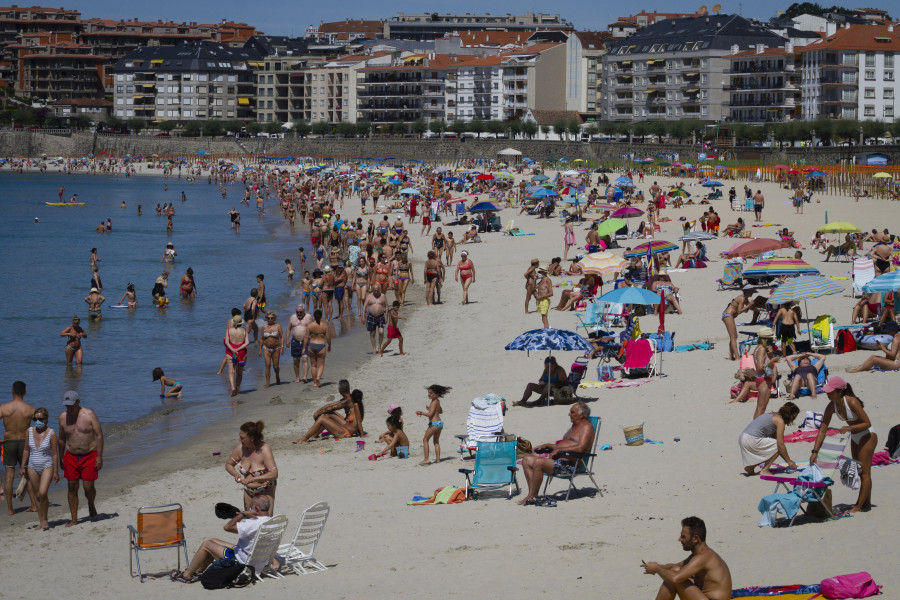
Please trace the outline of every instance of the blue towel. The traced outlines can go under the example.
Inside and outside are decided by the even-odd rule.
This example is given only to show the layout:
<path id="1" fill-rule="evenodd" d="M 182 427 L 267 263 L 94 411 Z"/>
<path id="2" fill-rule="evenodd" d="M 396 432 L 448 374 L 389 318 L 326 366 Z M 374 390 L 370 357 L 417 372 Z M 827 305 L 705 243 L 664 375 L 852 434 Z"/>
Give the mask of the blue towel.
<path id="1" fill-rule="evenodd" d="M 709 343 L 696 343 L 692 344 L 679 345 L 674 348 L 674 352 L 681 352 L 697 350 L 706 350 L 710 349 L 712 345 Z"/>
<path id="2" fill-rule="evenodd" d="M 773 527 L 777 517 L 777 513 L 779 509 L 789 518 L 793 518 L 798 511 L 801 503 L 801 499 L 799 495 L 794 493 L 785 493 L 781 494 L 771 494 L 762 498 L 758 506 L 758 510 L 763 514 L 758 524 L 759 527 Z"/>

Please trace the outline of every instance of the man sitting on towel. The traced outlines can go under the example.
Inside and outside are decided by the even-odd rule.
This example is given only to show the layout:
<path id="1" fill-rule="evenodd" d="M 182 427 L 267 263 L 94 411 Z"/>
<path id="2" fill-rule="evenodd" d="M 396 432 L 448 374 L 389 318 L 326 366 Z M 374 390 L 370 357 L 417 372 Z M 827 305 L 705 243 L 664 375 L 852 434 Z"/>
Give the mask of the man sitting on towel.
<path id="1" fill-rule="evenodd" d="M 698 517 L 692 516 L 681 520 L 682 529 L 679 540 L 684 550 L 692 553 L 683 562 L 663 565 L 653 562 L 641 564 L 646 574 L 652 575 L 657 574 L 664 580 L 656 596 L 656 600 L 673 600 L 677 598 L 684 600 L 726 600 L 731 598 L 732 582 L 729 568 L 720 556 L 706 545 L 706 529 L 704 521 Z"/>
<path id="2" fill-rule="evenodd" d="M 543 457 L 534 454 L 526 455 L 522 461 L 522 467 L 528 487 L 528 495 L 518 504 L 523 505 L 538 505 L 537 496 L 544 474 L 563 475 L 571 475 L 575 473 L 577 466 L 577 458 L 564 453 L 577 453 L 584 454 L 590 452 L 595 433 L 589 420 L 590 410 L 585 403 L 578 401 L 570 407 L 569 416 L 572 426 L 565 434 L 560 442 L 543 444 L 534 448 L 534 453 L 544 453 L 549 452 L 549 456 Z"/>

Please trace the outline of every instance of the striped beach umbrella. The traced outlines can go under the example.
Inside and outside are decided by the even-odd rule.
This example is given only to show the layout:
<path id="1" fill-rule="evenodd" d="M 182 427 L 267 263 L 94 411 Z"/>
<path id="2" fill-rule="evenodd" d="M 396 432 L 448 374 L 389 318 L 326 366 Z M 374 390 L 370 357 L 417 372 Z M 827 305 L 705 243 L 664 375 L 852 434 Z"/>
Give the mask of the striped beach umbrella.
<path id="1" fill-rule="evenodd" d="M 647 255 L 648 251 L 651 255 L 678 249 L 678 245 L 664 240 L 655 240 L 636 246 L 633 250 L 623 255 L 626 258 L 630 258 Z"/>
<path id="2" fill-rule="evenodd" d="M 670 197 L 678 196 L 687 198 L 691 196 L 691 194 L 682 188 L 676 188 L 670 191 L 666 194 Z"/>
<path id="3" fill-rule="evenodd" d="M 768 299 L 769 304 L 782 304 L 786 302 L 804 300 L 840 293 L 844 291 L 843 287 L 836 282 L 824 277 L 813 275 L 804 275 L 784 282 L 775 289 Z M 896 287 L 900 288 L 900 276 Z"/>
<path id="4" fill-rule="evenodd" d="M 680 242 L 681 241 L 704 241 L 718 238 L 713 234 L 701 231 L 696 231 L 694 232 L 690 232 L 678 238 Z"/>
<path id="5" fill-rule="evenodd" d="M 579 262 L 585 274 L 611 275 L 615 273 L 622 273 L 628 264 L 628 261 L 610 252 L 601 251 L 585 255 Z"/>
<path id="6" fill-rule="evenodd" d="M 771 258 L 757 261 L 754 265 L 744 270 L 743 277 L 748 279 L 755 278 L 782 276 L 815 275 L 819 274 L 819 271 L 804 261 L 791 258 Z"/>
<path id="7" fill-rule="evenodd" d="M 863 286 L 862 290 L 867 293 L 880 292 L 885 292 L 894 291 L 900 289 L 900 270 L 886 273 L 875 278 Z"/>

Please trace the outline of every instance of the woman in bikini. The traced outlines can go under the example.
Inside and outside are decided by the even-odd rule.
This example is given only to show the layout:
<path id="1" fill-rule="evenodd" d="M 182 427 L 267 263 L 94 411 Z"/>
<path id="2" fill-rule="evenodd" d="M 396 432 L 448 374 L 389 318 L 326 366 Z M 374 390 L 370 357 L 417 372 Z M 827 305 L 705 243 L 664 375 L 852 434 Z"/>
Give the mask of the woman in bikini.
<path id="1" fill-rule="evenodd" d="M 274 506 L 274 498 L 278 475 L 277 468 L 270 445 L 263 440 L 263 433 L 264 423 L 260 421 L 255 422 L 249 421 L 240 426 L 239 435 L 240 442 L 235 448 L 226 462 L 225 469 L 243 489 L 244 509 L 248 510 L 254 497 L 264 495 L 268 497 L 270 502 L 270 511 Z"/>
<path id="2" fill-rule="evenodd" d="M 316 419 L 312 427 L 300 438 L 293 443 L 298 444 L 307 443 L 310 439 L 318 436 L 323 430 L 328 432 L 336 438 L 356 436 L 365 437 L 365 432 L 363 428 L 364 408 L 362 391 L 356 389 L 351 392 L 349 401 L 343 400 L 327 405 L 316 411 Z M 337 412 L 342 409 L 345 413 L 343 418 Z"/>
<path id="3" fill-rule="evenodd" d="M 442 231 L 442 227 L 438 227 L 435 233 L 432 237 L 432 248 L 435 252 L 437 256 L 438 260 L 442 260 L 442 257 L 446 243 L 446 238 Z"/>
<path id="4" fill-rule="evenodd" d="M 228 371 L 229 381 L 231 389 L 230 394 L 233 397 L 239 393 L 243 369 L 246 361 L 247 353 L 246 349 L 250 342 L 247 332 L 244 328 L 244 320 L 239 315 L 232 318 L 231 325 L 225 336 L 224 341 L 226 349 L 226 353 L 231 359 L 228 363 Z"/>
<path id="5" fill-rule="evenodd" d="M 277 314 L 271 311 L 266 313 L 266 323 L 263 327 L 261 332 L 262 340 L 259 351 L 259 356 L 263 356 L 265 365 L 265 376 L 266 382 L 264 386 L 267 389 L 270 385 L 270 378 L 271 370 L 275 369 L 276 385 L 280 383 L 280 372 L 279 368 L 280 357 L 285 347 L 285 338 L 283 329 L 281 325 L 277 323 Z"/>
<path id="6" fill-rule="evenodd" d="M 382 251 L 379 256 L 379 261 L 376 265 L 374 271 L 374 283 L 380 284 L 382 290 L 385 294 L 390 288 L 390 280 L 391 266 L 389 262 L 389 257 Z"/>
<path id="7" fill-rule="evenodd" d="M 394 266 L 395 292 L 395 298 L 401 305 L 405 305 L 405 297 L 407 288 L 410 283 L 414 283 L 412 270 L 406 254 L 401 252 Z"/>
<path id="8" fill-rule="evenodd" d="M 126 290 L 119 302 L 120 306 L 127 297 L 127 305 L 129 309 L 136 308 L 137 306 L 137 302 L 135 289 L 133 283 L 128 283 Z"/>
<path id="9" fill-rule="evenodd" d="M 60 336 L 67 338 L 67 343 L 65 349 L 66 359 L 68 364 L 72 363 L 74 357 L 76 364 L 81 365 L 83 360 L 83 351 L 81 339 L 87 337 L 86 333 L 80 326 L 80 318 L 76 315 L 73 316 L 71 325 L 69 326 L 60 333 Z"/>
<path id="10" fill-rule="evenodd" d="M 362 252 L 353 276 L 353 281 L 356 288 L 356 292 L 358 308 L 358 316 L 362 320 L 363 312 L 363 306 L 369 286 L 370 273 L 367 256 Z"/>
<path id="11" fill-rule="evenodd" d="M 851 386 L 840 377 L 831 377 L 822 388 L 828 396 L 829 402 L 825 410 L 820 428 L 809 461 L 810 465 L 814 464 L 818 457 L 818 452 L 827 435 L 832 415 L 847 424 L 840 428 L 840 434 L 851 433 L 851 457 L 860 464 L 859 474 L 860 486 L 857 502 L 847 513 L 854 513 L 871 508 L 871 498 L 872 484 L 871 473 L 872 459 L 878 443 L 877 433 L 871 425 L 871 421 L 863 407 L 863 402 L 855 395 Z"/>
<path id="12" fill-rule="evenodd" d="M 885 371 L 895 371 L 900 370 L 900 331 L 893 336 L 889 348 L 879 341 L 876 346 L 884 353 L 884 357 L 876 356 L 870 356 L 860 365 L 851 369 L 847 369 L 847 373 L 853 373 L 872 370 L 876 366 Z"/>
<path id="13" fill-rule="evenodd" d="M 196 286 L 193 277 L 193 270 L 189 267 L 182 279 L 180 285 L 180 293 L 183 298 L 196 298 Z"/>
<path id="14" fill-rule="evenodd" d="M 322 311 L 317 309 L 314 313 L 314 322 L 309 324 L 307 328 L 307 333 L 304 343 L 308 353 L 311 373 L 313 377 L 313 387 L 320 387 L 320 382 L 324 369 L 326 354 L 331 351 L 331 338 L 330 331 L 326 323 L 322 323 Z"/>
<path id="15" fill-rule="evenodd" d="M 427 259 L 424 266 L 424 277 L 426 284 L 426 305 L 433 305 L 435 302 L 435 289 L 439 281 L 441 265 L 434 250 L 430 250 L 427 255 Z"/>
<path id="16" fill-rule="evenodd" d="M 721 318 L 726 327 L 729 337 L 729 360 L 737 360 L 740 355 L 738 348 L 737 339 L 738 333 L 736 327 L 735 319 L 738 315 L 751 309 L 753 305 L 749 300 L 752 295 L 756 290 L 752 285 L 745 285 L 742 290 L 742 295 L 735 298 L 730 302 L 722 313 Z"/>
<path id="17" fill-rule="evenodd" d="M 572 220 L 575 217 L 571 217 L 564 223 L 564 260 L 568 260 L 567 256 L 570 249 L 576 242 Z"/>
<path id="18" fill-rule="evenodd" d="M 773 356 L 770 345 L 774 337 L 774 330 L 768 327 L 758 330 L 757 347 L 754 353 L 755 379 L 756 388 L 758 393 L 757 404 L 754 414 L 754 419 L 758 417 L 764 413 L 771 395 L 771 388 L 775 381 L 775 374 L 774 367 L 780 360 L 780 356 Z"/>
<path id="19" fill-rule="evenodd" d="M 475 270 L 474 263 L 468 257 L 468 251 L 461 251 L 461 259 L 457 265 L 455 276 L 455 280 L 461 283 L 463 294 L 462 304 L 469 304 L 468 293 L 469 288 L 475 281 Z"/>

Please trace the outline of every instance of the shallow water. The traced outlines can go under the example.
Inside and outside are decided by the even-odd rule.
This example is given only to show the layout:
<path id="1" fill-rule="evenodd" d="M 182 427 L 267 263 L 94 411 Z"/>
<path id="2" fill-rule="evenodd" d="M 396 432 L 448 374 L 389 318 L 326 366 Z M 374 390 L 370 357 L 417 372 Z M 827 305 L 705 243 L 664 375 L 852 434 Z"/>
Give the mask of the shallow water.
<path id="1" fill-rule="evenodd" d="M 103 424 L 127 424 L 163 409 L 158 382 L 153 382 L 151 372 L 157 366 L 184 385 L 183 410 L 153 419 L 152 436 L 136 436 L 134 451 L 177 441 L 195 422 L 232 415 L 226 377 L 214 375 L 224 354 L 222 342 L 231 307 L 241 307 L 260 272 L 266 275 L 268 309 L 278 311 L 278 321 L 285 329 L 299 289 L 298 278 L 292 286 L 280 272 L 289 257 L 301 276 L 298 247 L 303 245 L 310 256 L 307 227 L 287 228 L 273 197 L 268 204 L 269 213 L 260 219 L 253 209 L 238 204 L 243 192 L 240 183 L 228 187 L 228 199 L 203 178 L 192 184 L 176 178 L 38 174 L 17 175 L 0 172 L 0 231 L 6 250 L 2 271 L 11 287 L 12 304 L 0 317 L 6 343 L 0 345 L 0 358 L 7 374 L 2 385 L 7 391 L 16 379 L 28 383 L 27 401 L 34 406 L 46 406 L 54 417 L 62 410 L 62 396 L 70 388 L 79 392 L 83 405 L 94 408 Z M 102 322 L 90 322 L 84 297 L 89 293 L 91 273 L 89 259 L 91 247 L 97 247 L 105 301 Z M 83 368 L 65 365 L 65 339 L 58 334 L 70 324 L 73 314 L 78 314 L 86 333 Z M 168 310 L 153 308 L 151 288 L 165 266 L 160 261 L 167 242 L 174 242 L 178 262 L 169 266 Z M 264 383 L 263 362 L 252 347 L 241 390 L 259 389 Z M 187 267 L 192 267 L 199 295 L 193 301 L 179 298 L 179 283 Z M 112 308 L 122 296 L 128 283 L 135 283 L 139 307 L 134 310 Z M 59 185 L 66 185 L 64 200 L 76 192 L 85 207 L 45 207 L 44 201 L 57 202 Z M 175 202 L 174 233 L 166 233 L 166 218 L 155 216 L 156 203 Z M 232 232 L 227 211 L 236 206 L 243 216 L 239 235 Z M 283 381 L 294 378 L 290 354 L 281 361 Z M 95 231 L 98 222 L 111 218 L 113 233 L 100 234 Z M 337 323 L 337 336 L 359 326 Z M 137 217 L 137 204 L 143 205 L 143 216 Z M 187 194 L 187 202 L 181 203 L 181 190 Z"/>

